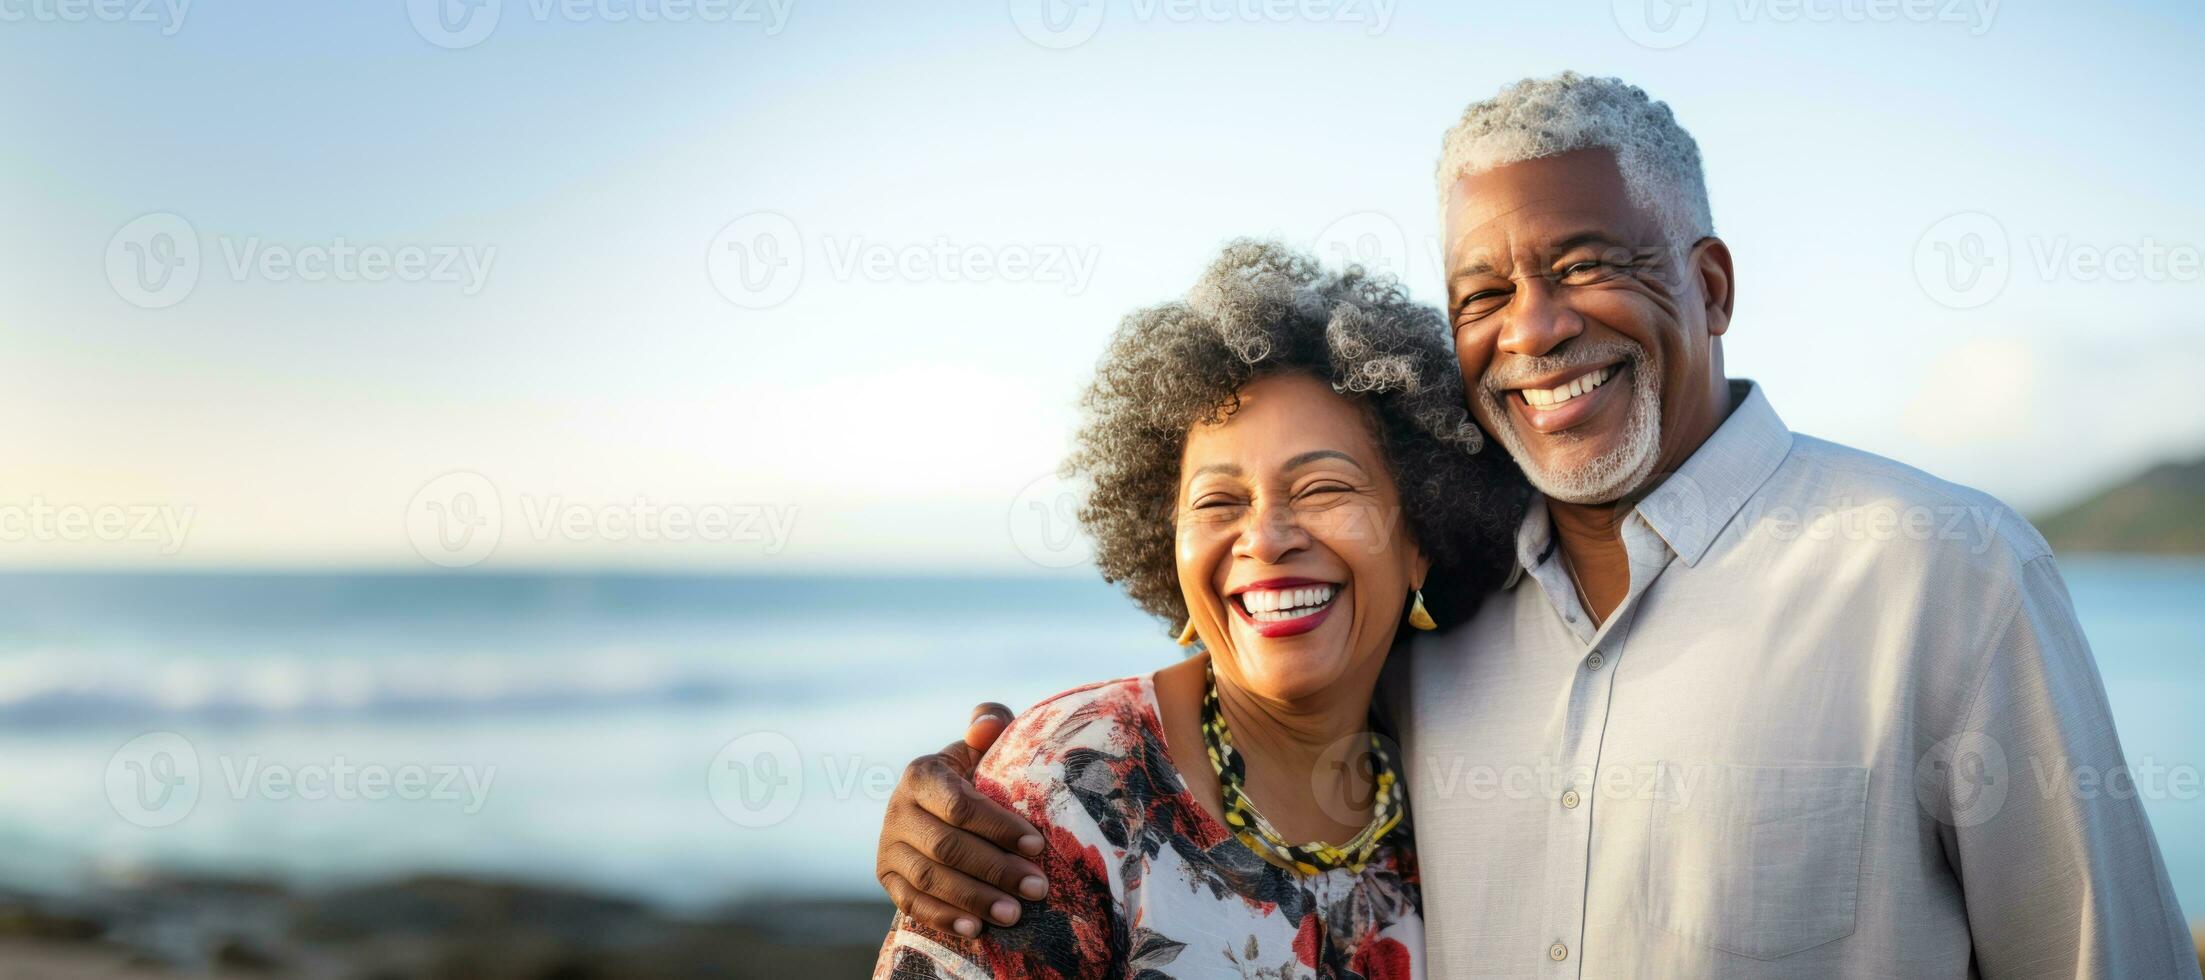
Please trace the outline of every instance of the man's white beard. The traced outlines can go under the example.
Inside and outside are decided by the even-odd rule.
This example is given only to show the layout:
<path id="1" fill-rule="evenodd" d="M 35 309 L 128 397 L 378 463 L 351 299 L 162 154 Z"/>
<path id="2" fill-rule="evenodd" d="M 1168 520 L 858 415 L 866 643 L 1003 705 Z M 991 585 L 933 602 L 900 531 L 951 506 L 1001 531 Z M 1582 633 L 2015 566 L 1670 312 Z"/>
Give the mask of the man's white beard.
<path id="1" fill-rule="evenodd" d="M 1544 470 L 1527 453 L 1504 387 L 1506 380 L 1490 372 L 1473 390 L 1496 425 L 1494 434 L 1520 466 L 1531 484 L 1548 497 L 1568 503 L 1595 504 L 1616 501 L 1639 489 L 1651 476 L 1660 452 L 1660 383 L 1642 347 L 1612 343 L 1579 348 L 1562 357 L 1519 360 L 1509 373 L 1521 376 L 1553 372 L 1598 362 L 1620 354 L 1627 360 L 1632 380 L 1632 402 L 1622 437 L 1613 449 L 1588 462 L 1567 471 Z M 1582 438 L 1569 431 L 1543 437 L 1560 443 Z"/>

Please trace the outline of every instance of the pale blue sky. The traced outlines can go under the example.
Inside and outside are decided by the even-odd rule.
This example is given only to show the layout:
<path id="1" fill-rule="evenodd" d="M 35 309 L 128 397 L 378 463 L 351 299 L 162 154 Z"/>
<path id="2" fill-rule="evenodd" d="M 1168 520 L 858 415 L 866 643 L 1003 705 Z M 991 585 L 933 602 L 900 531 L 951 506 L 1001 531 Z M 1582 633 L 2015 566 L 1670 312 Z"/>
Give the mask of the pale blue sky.
<path id="1" fill-rule="evenodd" d="M 1151 0 L 1088 0 L 1100 25 L 1084 43 L 1053 49 L 1020 33 L 1037 6 L 787 3 L 785 23 L 607 20 L 633 0 L 503 0 L 487 38 L 443 48 L 414 28 L 405 0 L 350 4 L 192 3 L 176 24 L 56 21 L 56 0 L 0 0 L 0 109 L 0 410 L 0 506 L 156 507 L 190 515 L 183 546 L 33 535 L 0 546 L 14 565 L 422 565 L 406 521 L 423 485 L 450 470 L 483 473 L 505 502 L 494 567 L 609 564 L 799 569 L 1034 569 L 1012 521 L 1062 452 L 1076 392 L 1120 314 L 1181 292 L 1220 241 L 1252 233 L 1323 245 L 1329 228 L 1379 229 L 1417 292 L 1434 299 L 1432 169 L 1439 134 L 1467 103 L 1518 77 L 1569 68 L 1626 77 L 1672 105 L 1705 153 L 1717 225 L 1737 256 L 1741 298 L 1726 349 L 1733 375 L 1761 379 L 1793 428 L 1891 455 L 2037 511 L 2161 458 L 2205 454 L 2205 340 L 2201 338 L 2205 57 L 2197 5 L 1956 4 L 1703 0 L 1697 33 L 1661 50 L 1633 42 L 1634 2 L 1360 4 L 1276 23 L 1219 0 L 1190 20 Z M 655 507 L 755 509 L 791 520 L 785 540 L 623 541 L 534 530 L 523 515 L 626 507 L 638 498 Z M 230 259 L 338 242 L 484 260 L 482 281 L 304 282 Z M 758 211 L 781 214 L 803 252 L 787 299 L 759 310 L 723 299 L 706 256 L 723 226 Z M 107 258 L 125 224 L 151 212 L 180 215 L 201 247 L 199 278 L 174 306 L 141 309 L 111 279 Z M 1980 212 L 2003 242 L 2004 288 L 1944 306 L 1916 273 L 1925 233 L 1956 212 Z M 1037 281 L 942 282 L 936 243 L 955 256 L 1083 256 Z M 2140 253 L 2148 244 L 2176 256 L 2121 282 L 2061 262 Z M 765 0 L 730 0 L 730 17 L 775 17 Z"/>

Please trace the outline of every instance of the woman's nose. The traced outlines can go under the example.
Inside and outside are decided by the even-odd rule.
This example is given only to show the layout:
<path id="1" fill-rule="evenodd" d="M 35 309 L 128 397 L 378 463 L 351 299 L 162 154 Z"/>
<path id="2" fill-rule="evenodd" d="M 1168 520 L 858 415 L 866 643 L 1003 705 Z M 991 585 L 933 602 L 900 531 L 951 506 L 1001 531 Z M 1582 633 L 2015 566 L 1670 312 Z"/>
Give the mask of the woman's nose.
<path id="1" fill-rule="evenodd" d="M 1268 505 L 1254 508 L 1236 546 L 1236 554 L 1266 563 L 1275 563 L 1307 545 L 1308 537 L 1294 508 L 1283 505 Z"/>

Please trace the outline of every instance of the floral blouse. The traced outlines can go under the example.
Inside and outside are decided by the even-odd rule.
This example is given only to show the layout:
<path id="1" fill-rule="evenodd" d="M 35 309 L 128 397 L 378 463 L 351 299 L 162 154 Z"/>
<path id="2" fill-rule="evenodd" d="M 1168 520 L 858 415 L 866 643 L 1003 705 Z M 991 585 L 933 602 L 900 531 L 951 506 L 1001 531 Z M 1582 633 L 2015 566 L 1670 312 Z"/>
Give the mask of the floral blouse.
<path id="1" fill-rule="evenodd" d="M 975 978 L 1247 978 L 1251 980 L 1402 980 L 1423 977 L 1424 951 L 1418 880 L 1412 853 L 1392 842 L 1380 847 L 1360 873 L 1338 868 L 1305 878 L 1262 860 L 1192 798 L 1167 753 L 1152 678 L 1143 676 L 1084 686 L 1047 699 L 1013 723 L 983 760 L 975 780 L 981 790 L 1037 825 L 1047 842 L 1040 862 L 1051 889 L 1041 902 L 1026 902 L 1017 926 L 993 927 L 971 940 L 936 930 L 900 914 L 876 964 L 875 980 L 939 980 Z"/>

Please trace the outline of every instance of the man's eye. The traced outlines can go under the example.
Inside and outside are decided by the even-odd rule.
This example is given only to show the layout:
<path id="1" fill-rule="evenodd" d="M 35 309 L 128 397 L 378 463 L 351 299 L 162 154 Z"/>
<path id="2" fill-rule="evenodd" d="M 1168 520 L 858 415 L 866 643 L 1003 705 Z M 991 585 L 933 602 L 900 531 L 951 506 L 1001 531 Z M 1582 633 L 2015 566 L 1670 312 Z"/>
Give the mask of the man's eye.
<path id="1" fill-rule="evenodd" d="M 1487 315 L 1505 305 L 1508 297 L 1508 291 L 1495 289 L 1476 292 L 1465 298 L 1457 308 L 1457 317 L 1473 319 Z"/>
<path id="2" fill-rule="evenodd" d="M 1605 268 L 1603 263 L 1591 260 L 1571 263 L 1562 270 L 1562 274 L 1565 280 L 1581 278 L 1592 275 Z"/>
<path id="3" fill-rule="evenodd" d="M 1605 281 L 1621 271 L 1619 267 L 1606 261 L 1596 260 L 1584 260 L 1568 264 L 1560 271 L 1557 278 L 1563 285 L 1587 285 Z"/>

